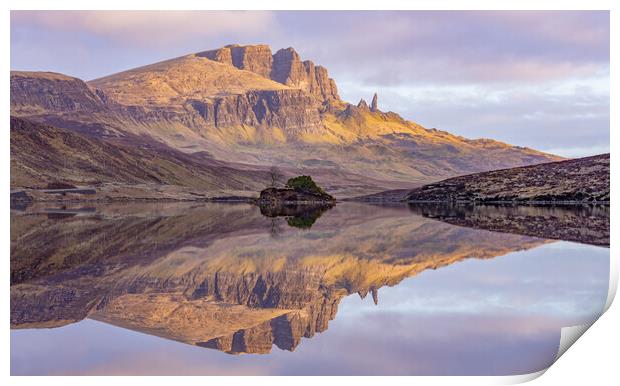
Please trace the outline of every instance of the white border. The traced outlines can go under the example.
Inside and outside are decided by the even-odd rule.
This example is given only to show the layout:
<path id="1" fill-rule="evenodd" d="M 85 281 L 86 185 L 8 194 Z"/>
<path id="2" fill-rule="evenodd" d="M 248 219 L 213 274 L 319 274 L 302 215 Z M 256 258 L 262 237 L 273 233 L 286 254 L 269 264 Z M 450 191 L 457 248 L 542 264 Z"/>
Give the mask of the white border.
<path id="1" fill-rule="evenodd" d="M 167 1 L 161 0 L 127 2 L 119 0 L 80 2 L 75 0 L 37 1 L 10 1 L 2 19 L 2 50 L 5 54 L 3 66 L 5 75 L 2 81 L 3 122 L 9 123 L 9 79 L 10 61 L 8 56 L 10 43 L 10 9 L 98 9 L 121 10 L 139 9 L 180 10 L 209 9 L 214 10 L 245 9 L 249 10 L 276 9 L 283 10 L 400 9 L 437 10 L 493 9 L 498 10 L 611 10 L 611 69 L 619 68 L 618 53 L 618 26 L 619 22 L 617 1 L 607 0 L 572 1 L 534 0 L 508 1 L 487 0 L 467 1 L 450 0 L 412 1 L 383 0 L 379 1 L 358 0 L 349 4 L 332 0 L 315 0 L 306 3 L 277 0 L 268 1 L 230 0 L 223 2 L 212 2 L 184 0 Z M 549 370 L 547 375 L 536 380 L 537 384 L 582 384 L 595 379 L 597 385 L 613 385 L 618 381 L 617 366 L 619 335 L 616 327 L 620 325 L 618 305 L 612 307 L 580 341 L 578 350 L 570 350 Z M 207 380 L 202 377 L 123 377 L 114 379 L 124 382 L 168 385 L 171 381 L 176 384 L 213 382 L 230 384 L 267 381 L 271 384 L 313 384 L 317 382 L 340 383 L 345 379 L 338 377 L 296 377 L 292 380 L 287 377 L 212 377 Z M 546 371 L 528 375 L 507 377 L 348 377 L 345 381 L 360 384 L 367 384 L 385 381 L 393 385 L 420 382 L 424 384 L 466 384 L 479 385 L 517 383 L 535 379 Z M 110 380 L 102 377 L 12 377 L 6 384 L 31 384 L 67 385 L 88 383 L 106 385 Z M 3 150 L 0 162 L 3 174 L 2 185 L 6 195 L 9 191 L 9 131 L 6 125 L 2 137 Z M 0 298 L 5 322 L 9 320 L 9 275 L 10 267 L 9 256 L 5 256 L 5 274 L 1 276 L 4 290 Z M 616 291 L 618 279 L 618 258 L 613 240 L 611 254 L 610 286 L 607 307 L 610 306 Z M 3 333 L 2 370 L 6 378 L 10 373 L 9 361 L 10 357 L 9 344 L 10 332 L 7 327 Z M 10 236 L 9 212 L 6 208 L 1 226 L 3 248 L 9 254 Z M 618 78 L 612 69 L 611 106 L 617 107 L 616 91 Z M 618 202 L 617 186 L 618 173 L 612 167 L 612 201 Z M 618 210 L 612 205 L 611 209 L 612 241 L 617 233 L 613 227 L 618 217 Z M 617 146 L 618 135 L 611 129 L 611 143 L 612 155 Z M 610 126 L 617 127 L 617 112 L 612 107 Z M 10 200 L 5 198 L 5 206 Z"/>

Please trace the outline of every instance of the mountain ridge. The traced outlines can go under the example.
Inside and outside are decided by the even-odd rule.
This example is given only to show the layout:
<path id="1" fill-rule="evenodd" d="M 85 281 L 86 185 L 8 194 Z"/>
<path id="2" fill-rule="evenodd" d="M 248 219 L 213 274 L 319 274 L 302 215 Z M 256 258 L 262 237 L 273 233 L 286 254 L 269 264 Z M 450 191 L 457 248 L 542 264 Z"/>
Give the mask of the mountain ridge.
<path id="1" fill-rule="evenodd" d="M 97 137 L 129 138 L 147 137 L 189 154 L 206 152 L 218 160 L 258 166 L 274 166 L 312 175 L 328 168 L 333 175 L 363 175 L 374 181 L 384 181 L 368 188 L 356 187 L 335 177 L 320 182 L 329 191 L 343 197 L 420 185 L 453 176 L 488 170 L 559 160 L 560 157 L 488 139 L 471 140 L 435 129 L 427 129 L 392 112 L 381 112 L 378 97 L 374 95 L 370 106 L 364 102 L 356 106 L 341 100 L 335 83 L 325 68 L 307 60 L 303 61 L 293 48 L 282 49 L 273 54 L 267 45 L 249 46 L 232 45 L 217 49 L 190 54 L 85 82 L 73 77 L 37 73 L 11 72 L 11 114 Z"/>

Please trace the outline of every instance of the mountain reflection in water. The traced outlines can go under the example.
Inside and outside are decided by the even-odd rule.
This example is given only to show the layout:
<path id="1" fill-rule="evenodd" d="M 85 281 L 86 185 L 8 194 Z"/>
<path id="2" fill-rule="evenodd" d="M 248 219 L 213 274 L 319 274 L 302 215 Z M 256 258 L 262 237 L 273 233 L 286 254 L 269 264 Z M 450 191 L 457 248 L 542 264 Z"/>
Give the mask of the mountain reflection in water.
<path id="1" fill-rule="evenodd" d="M 229 353 L 270 353 L 273 345 L 293 352 L 303 337 L 308 338 L 327 329 L 330 321 L 335 318 L 342 298 L 355 293 L 364 298 L 370 293 L 375 304 L 381 303 L 381 288 L 395 286 L 408 277 L 470 258 L 487 259 L 540 246 L 552 241 L 527 236 L 492 232 L 453 225 L 411 213 L 406 207 L 386 207 L 349 203 L 340 204 L 325 213 L 326 208 L 303 213 L 267 213 L 254 206 L 242 204 L 113 204 L 91 208 L 78 207 L 59 210 L 38 204 L 23 211 L 13 211 L 11 218 L 11 329 L 25 329 L 63 326 L 89 318 L 124 328 Z M 292 217 L 305 224 L 299 229 L 289 221 Z"/>

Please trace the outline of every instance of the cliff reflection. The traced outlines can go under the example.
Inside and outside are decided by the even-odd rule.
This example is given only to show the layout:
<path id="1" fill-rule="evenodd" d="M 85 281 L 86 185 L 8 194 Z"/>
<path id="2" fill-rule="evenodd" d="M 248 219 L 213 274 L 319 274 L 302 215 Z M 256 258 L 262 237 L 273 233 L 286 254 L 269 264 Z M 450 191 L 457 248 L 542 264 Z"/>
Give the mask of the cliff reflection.
<path id="1" fill-rule="evenodd" d="M 380 302 L 380 287 L 393 285 L 426 269 L 435 269 L 468 258 L 492 258 L 513 251 L 536 247 L 547 241 L 529 237 L 459 227 L 413 214 L 405 208 L 384 208 L 348 203 L 314 216 L 313 225 L 302 232 L 291 226 L 280 227 L 278 237 L 272 237 L 273 221 L 284 222 L 295 216 L 265 218 L 258 207 L 247 205 L 198 204 L 156 204 L 108 205 L 87 210 L 80 208 L 53 209 L 36 207 L 11 213 L 11 328 L 56 327 L 88 318 L 166 338 L 232 353 L 269 353 L 273 345 L 292 352 L 302 340 L 327 329 L 329 323 L 336 315 L 339 302 L 346 296 L 356 293 L 363 298 L 370 292 L 375 303 Z M 71 216 L 48 216 L 63 212 Z"/>

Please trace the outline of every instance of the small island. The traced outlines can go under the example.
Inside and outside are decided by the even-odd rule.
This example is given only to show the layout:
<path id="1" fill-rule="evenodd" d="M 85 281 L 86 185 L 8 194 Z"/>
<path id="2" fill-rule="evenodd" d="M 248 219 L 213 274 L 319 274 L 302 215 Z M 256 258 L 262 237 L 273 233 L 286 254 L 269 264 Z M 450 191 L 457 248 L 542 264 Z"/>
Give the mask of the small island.
<path id="1" fill-rule="evenodd" d="M 289 226 L 305 229 L 310 228 L 318 218 L 326 211 L 330 209 L 335 205 L 336 201 L 334 197 L 328 194 L 314 182 L 310 176 L 302 175 L 288 180 L 284 188 L 270 187 L 261 191 L 260 197 L 255 201 L 263 215 L 269 217 L 285 217 Z"/>
<path id="2" fill-rule="evenodd" d="M 322 205 L 326 205 L 333 206 L 336 201 L 334 197 L 328 194 L 314 182 L 311 176 L 303 175 L 288 179 L 284 188 L 270 187 L 261 191 L 257 203 L 261 206 L 277 206 L 293 204 Z"/>

